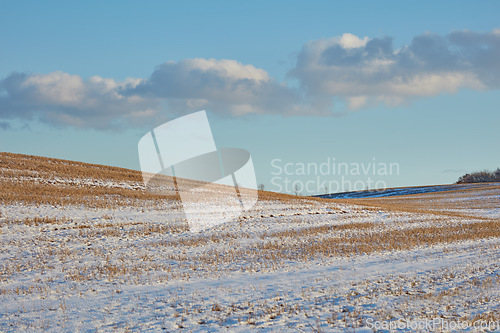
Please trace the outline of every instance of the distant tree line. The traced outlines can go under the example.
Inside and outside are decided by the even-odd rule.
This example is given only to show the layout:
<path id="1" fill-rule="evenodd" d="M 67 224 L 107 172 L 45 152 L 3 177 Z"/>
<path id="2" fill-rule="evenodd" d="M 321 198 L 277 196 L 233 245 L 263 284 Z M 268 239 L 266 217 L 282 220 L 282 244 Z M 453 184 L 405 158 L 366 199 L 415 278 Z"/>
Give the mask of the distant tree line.
<path id="1" fill-rule="evenodd" d="M 500 168 L 497 168 L 495 171 L 491 172 L 487 170 L 481 171 L 480 172 L 468 173 L 460 177 L 456 183 L 458 184 L 469 183 L 492 182 L 500 182 Z"/>

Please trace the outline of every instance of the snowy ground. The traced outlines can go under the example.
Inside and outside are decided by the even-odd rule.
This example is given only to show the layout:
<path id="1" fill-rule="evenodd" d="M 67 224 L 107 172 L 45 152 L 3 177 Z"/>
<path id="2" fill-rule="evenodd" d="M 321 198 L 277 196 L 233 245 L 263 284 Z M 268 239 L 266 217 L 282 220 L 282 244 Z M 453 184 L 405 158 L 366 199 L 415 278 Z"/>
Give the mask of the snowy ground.
<path id="1" fill-rule="evenodd" d="M 367 207 L 355 202 L 303 199 L 261 199 L 256 206 L 234 222 L 223 224 L 202 233 L 188 232 L 177 201 L 166 201 L 161 204 L 93 208 L 84 206 L 13 203 L 0 203 L 0 331 L 254 331 L 342 332 L 403 331 L 457 331 L 457 324 L 465 331 L 500 331 L 500 265 L 499 188 L 495 187 L 450 195 L 431 193 L 414 201 L 429 206 L 439 203 L 433 211 L 422 211 Z M 136 188 L 125 182 L 105 182 L 100 185 L 88 180 L 94 186 Z M 443 211 L 443 201 L 450 205 L 450 212 Z"/>

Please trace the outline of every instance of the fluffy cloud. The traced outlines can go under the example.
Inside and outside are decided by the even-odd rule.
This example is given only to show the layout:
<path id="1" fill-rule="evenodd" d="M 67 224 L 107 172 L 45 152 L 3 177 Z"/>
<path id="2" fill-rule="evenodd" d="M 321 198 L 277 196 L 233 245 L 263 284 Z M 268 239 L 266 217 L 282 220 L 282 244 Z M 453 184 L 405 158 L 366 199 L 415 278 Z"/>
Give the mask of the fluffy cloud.
<path id="1" fill-rule="evenodd" d="M 453 93 L 462 88 L 481 89 L 498 89 L 500 84 L 500 32 L 496 30 L 490 33 L 479 33 L 467 31 L 459 31 L 443 36 L 428 33 L 415 37 L 409 45 L 395 49 L 391 38 L 361 38 L 347 33 L 340 37 L 308 42 L 299 53 L 296 67 L 288 74 L 298 80 L 303 88 L 311 98 L 321 100 L 337 97 L 343 98 L 351 109 L 356 109 L 371 103 L 381 102 L 392 106 L 413 98 L 431 96 L 444 92 Z"/>
<path id="2" fill-rule="evenodd" d="M 462 88 L 481 89 L 500 89 L 500 29 L 487 33 L 459 31 L 443 36 L 428 33 L 417 36 L 406 46 L 395 48 L 391 37 L 379 38 L 359 37 L 351 34 L 308 42 L 298 54 L 296 65 L 288 73 L 288 78 L 299 81 L 299 88 L 293 90 L 284 82 L 277 82 L 264 70 L 232 60 L 188 59 L 177 62 L 167 62 L 157 67 L 149 78 L 120 81 L 95 76 L 88 79 L 62 72 L 43 74 L 14 73 L 0 81 L 0 119 L 35 119 L 52 124 L 79 127 L 107 128 L 134 125 L 154 125 L 164 122 L 167 114 L 181 114 L 202 109 L 225 114 L 240 115 L 253 113 L 308 114 L 328 115 L 335 111 L 332 100 L 341 98 L 351 110 L 381 103 L 393 106 L 415 98 L 432 96 L 442 93 L 453 93 Z M 8 129 L 8 125 L 1 125 L 0 129 Z"/>
<path id="3" fill-rule="evenodd" d="M 251 65 L 245 65 L 233 60 L 197 59 L 189 59 L 178 62 L 168 62 L 158 66 L 149 79 L 142 82 L 135 87 L 129 89 L 125 92 L 130 95 L 148 96 L 165 100 L 168 107 L 171 111 L 183 112 L 194 109 L 208 109 L 218 112 L 239 115 L 250 113 L 293 113 L 298 107 L 300 100 L 297 94 L 283 84 L 277 82 L 269 77 L 268 73 Z"/>
<path id="4" fill-rule="evenodd" d="M 80 76 L 59 72 L 44 74 L 31 74 L 15 73 L 0 81 L 0 118 L 38 119 L 51 124 L 79 127 L 106 128 L 133 125 L 158 124 L 166 120 L 166 112 L 180 114 L 205 109 L 228 114 L 241 115 L 251 113 L 303 113 L 297 93 L 269 77 L 267 72 L 250 65 L 245 65 L 233 60 L 197 59 L 190 59 L 177 62 L 168 62 L 158 66 L 148 79 L 131 79 L 121 82 L 96 76 L 84 80 Z"/>
<path id="5" fill-rule="evenodd" d="M 80 76 L 59 72 L 54 72 L 47 74 L 31 74 L 15 73 L 0 81 L 0 115 L 4 118 L 38 119 L 42 121 L 57 125 L 70 125 L 76 127 L 108 128 L 118 126 L 122 123 L 143 123 L 152 115 L 158 113 L 158 102 L 151 99 L 145 99 L 139 96 L 125 96 L 119 92 L 123 89 L 128 89 L 139 84 L 141 80 L 131 79 L 121 82 L 95 76 L 84 81 Z"/>

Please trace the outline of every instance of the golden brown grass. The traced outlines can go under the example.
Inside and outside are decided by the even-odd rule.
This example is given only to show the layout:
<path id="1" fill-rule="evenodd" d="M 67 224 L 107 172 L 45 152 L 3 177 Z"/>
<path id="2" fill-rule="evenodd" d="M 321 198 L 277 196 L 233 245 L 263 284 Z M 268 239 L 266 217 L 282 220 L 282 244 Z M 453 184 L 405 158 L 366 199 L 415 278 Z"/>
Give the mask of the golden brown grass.
<path id="1" fill-rule="evenodd" d="M 15 174 L 17 170 L 22 175 L 32 176 L 37 175 L 38 177 L 49 178 L 56 176 L 63 178 L 79 178 L 83 179 L 88 178 L 108 181 L 125 182 L 142 182 L 142 175 L 140 171 L 132 170 L 116 167 L 93 164 L 50 158 L 28 155 L 8 153 L 0 153 L 0 168 L 4 168 L 0 174 L 10 175 Z"/>
<path id="2" fill-rule="evenodd" d="M 278 202 L 295 210 L 295 216 L 273 215 L 256 215 L 269 218 L 273 217 L 277 223 L 288 225 L 282 230 L 272 231 L 254 229 L 250 232 L 238 231 L 196 235 L 186 233 L 188 227 L 184 220 L 169 224 L 144 223 L 139 221 L 129 223 L 117 222 L 110 213 L 102 216 L 103 222 L 70 224 L 71 219 L 42 217 L 31 217 L 17 221 L 4 221 L 3 224 L 16 223 L 28 226 L 63 225 L 58 229 L 69 230 L 83 242 L 91 242 L 102 237 L 115 237 L 128 240 L 152 236 L 158 237 L 143 244 L 152 249 L 185 249 L 179 252 L 172 251 L 164 254 L 165 258 L 209 272 L 241 262 L 245 263 L 243 269 L 276 268 L 289 260 L 304 261 L 321 258 L 410 249 L 415 247 L 494 237 L 500 237 L 500 221 L 444 210 L 452 208 L 487 208 L 495 204 L 494 199 L 469 202 L 471 197 L 483 195 L 485 191 L 500 191 L 499 185 L 465 190 L 393 198 L 334 200 L 304 197 L 259 191 L 259 200 Z M 2 153 L 0 157 L 1 182 L 0 203 L 24 203 L 62 205 L 82 205 L 88 207 L 153 206 L 158 203 L 175 201 L 179 197 L 152 193 L 142 189 L 86 185 L 41 183 L 34 175 L 43 179 L 58 178 L 113 180 L 117 182 L 140 182 L 142 175 L 137 171 L 22 155 Z M 306 219 L 296 207 L 300 206 L 329 208 L 333 211 L 315 211 L 316 214 L 346 213 L 338 207 L 338 203 L 350 205 L 350 210 L 359 213 L 364 210 L 368 219 L 372 210 L 381 210 L 395 214 L 399 212 L 413 213 L 411 227 L 395 229 L 384 223 L 364 222 L 349 222 L 349 214 L 342 215 L 346 223 L 330 224 L 331 216 L 324 217 L 324 225 L 300 226 Z M 130 270 L 122 270 L 115 266 L 97 267 L 91 266 L 88 270 L 97 269 L 113 277 L 130 274 Z M 160 239 L 163 234 L 183 234 L 175 238 Z M 37 240 L 50 242 L 42 234 Z M 25 178 L 13 178 L 14 173 Z M 430 221 L 433 225 L 419 223 Z M 155 257 L 154 253 L 145 257 Z M 245 241 L 252 238 L 257 241 Z M 193 251 L 186 252 L 187 247 Z"/>
<path id="3" fill-rule="evenodd" d="M 380 209 L 388 211 L 406 212 L 439 215 L 469 219 L 472 218 L 490 220 L 487 218 L 483 218 L 470 213 L 477 209 L 488 209 L 500 207 L 500 185 L 485 184 L 479 187 L 441 192 L 417 194 L 404 196 L 358 199 L 343 199 L 335 200 L 335 202 L 349 204 L 361 205 L 367 209 Z M 468 212 L 464 211 L 459 211 L 466 209 L 473 210 Z"/>
<path id="4" fill-rule="evenodd" d="M 0 203 L 9 204 L 14 204 L 22 202 L 30 204 L 47 204 L 60 206 L 69 205 L 82 205 L 93 208 L 110 208 L 125 206 L 150 205 L 155 205 L 161 202 L 171 202 L 179 199 L 175 192 L 168 194 L 156 194 L 144 189 L 117 187 L 112 187 L 96 184 L 84 184 L 47 182 L 55 177 L 66 180 L 84 180 L 113 181 L 118 183 L 136 185 L 142 183 L 142 174 L 138 171 L 112 167 L 33 156 L 5 153 L 0 153 L 0 185 L 2 189 L 0 193 Z"/>
<path id="5" fill-rule="evenodd" d="M 93 208 L 111 208 L 125 206 L 150 205 L 155 205 L 159 202 L 166 202 L 179 201 L 179 195 L 173 191 L 155 192 L 152 187 L 144 188 L 142 184 L 142 173 L 138 171 L 115 167 L 26 155 L 7 153 L 0 153 L 0 185 L 3 189 L 0 193 L 0 203 L 13 204 L 23 202 L 31 204 L 46 204 L 62 206 L 67 205 L 81 205 Z M 292 202 L 302 197 L 263 191 L 258 191 L 260 200 L 271 200 L 287 202 Z M 58 182 L 58 180 L 92 180 L 106 182 L 111 181 L 121 184 L 130 184 L 134 188 L 113 187 L 102 185 L 98 183 L 91 184 Z M 161 176 L 154 181 L 152 186 L 174 183 L 168 176 Z M 311 202 L 323 200 L 316 198 L 306 198 Z"/>
<path id="6" fill-rule="evenodd" d="M 46 204 L 58 206 L 73 205 L 82 205 L 93 208 L 113 208 L 123 206 L 142 206 L 155 205 L 160 202 L 165 202 L 178 201 L 178 195 L 168 195 L 154 194 L 144 190 L 138 190 L 123 188 L 117 188 L 90 186 L 85 185 L 79 186 L 47 184 L 43 184 L 27 181 L 18 181 L 10 179 L 0 181 L 2 189 L 0 193 L 0 203 L 9 204 L 14 204 L 22 202 L 30 204 Z"/>
<path id="7" fill-rule="evenodd" d="M 285 268 L 289 271 L 306 263 L 332 265 L 338 261 L 327 259 L 436 246 L 431 252 L 445 255 L 455 251 L 499 249 L 500 221 L 475 216 L 467 211 L 459 212 L 450 210 L 498 208 L 498 185 L 467 190 L 392 198 L 337 200 L 304 197 L 259 191 L 260 200 L 273 202 L 258 205 L 238 221 L 228 227 L 224 225 L 202 234 L 189 234 L 187 222 L 178 217 L 165 223 L 142 221 L 139 214 L 124 216 L 123 210 L 106 210 L 99 218 L 75 217 L 29 216 L 30 209 L 6 207 L 0 214 L 0 232 L 9 233 L 4 239 L 1 251 L 7 259 L 0 262 L 0 281 L 7 281 L 7 287 L 0 289 L 0 295 L 44 297 L 56 293 L 70 280 L 71 294 L 87 287 L 92 291 L 102 283 L 112 286 L 112 294 L 122 292 L 116 287 L 122 284 L 146 285 L 194 279 L 220 277 L 236 272 L 240 273 L 270 272 Z M 234 304 L 214 300 L 202 306 L 190 307 L 187 302 L 172 301 L 173 317 L 182 320 L 196 311 L 218 317 L 221 323 L 232 315 L 241 323 L 252 327 L 298 315 L 303 322 L 311 321 L 307 330 L 320 331 L 321 327 L 314 323 L 315 307 L 328 310 L 328 318 L 322 318 L 330 325 L 341 328 L 362 326 L 366 314 L 384 320 L 404 311 L 413 315 L 433 316 L 414 306 L 419 303 L 453 317 L 453 305 L 462 298 L 468 310 L 466 320 L 499 320 L 497 301 L 479 294 L 494 289 L 500 280 L 498 276 L 457 279 L 455 269 L 438 276 L 431 272 L 426 286 L 427 275 L 418 274 L 407 279 L 407 285 L 397 277 L 376 278 L 360 288 L 354 286 L 347 291 L 337 292 L 335 287 L 320 288 L 315 284 L 290 300 L 284 295 Z M 71 179 L 113 180 L 118 183 L 134 184 L 142 182 L 138 171 L 72 162 L 0 153 L 0 203 L 24 203 L 116 208 L 133 205 L 149 209 L 177 199 L 173 196 L 151 193 L 135 185 L 132 189 L 100 185 L 80 185 L 76 182 L 51 183 L 44 180 Z M 371 306 L 378 301 L 397 297 L 394 308 Z M 67 310 L 63 298 L 58 306 L 51 306 L 50 310 Z M 210 324 L 211 316 L 196 319 L 199 325 Z M 480 306 L 487 304 L 490 308 L 478 315 L 476 300 Z M 403 253 L 394 256 L 405 258 L 414 255 Z M 456 288 L 440 288 L 454 282 Z M 66 210 L 55 209 L 58 216 Z M 19 211 L 22 217 L 10 216 Z M 477 298 L 467 295 L 478 292 Z M 339 307 L 340 302 L 350 307 Z M 474 276 L 465 271 L 466 277 Z M 479 269 L 475 262 L 473 269 Z"/>
<path id="8" fill-rule="evenodd" d="M 379 229 L 374 231 L 372 223 L 357 223 L 335 226 L 331 226 L 299 230 L 289 230 L 267 235 L 266 241 L 254 244 L 248 247 L 239 247 L 224 251 L 214 250 L 198 257 L 183 259 L 199 261 L 215 266 L 227 264 L 239 260 L 251 261 L 257 267 L 263 265 L 267 262 L 271 262 L 273 266 L 288 260 L 309 261 L 314 258 L 335 257 L 341 257 L 378 252 L 406 250 L 421 246 L 430 246 L 444 243 L 500 237 L 500 221 L 483 221 L 443 226 L 426 226 L 397 230 Z M 324 232 L 323 237 L 318 237 L 318 232 Z M 202 243 L 200 238 L 197 245 Z"/>
<path id="9" fill-rule="evenodd" d="M 257 247 L 259 249 L 265 249 L 281 253 L 287 259 L 296 258 L 296 254 L 306 259 L 321 254 L 328 256 L 340 256 L 360 254 L 366 254 L 375 252 L 401 250 L 405 250 L 420 246 L 428 246 L 440 243 L 449 243 L 467 240 L 481 239 L 495 237 L 500 237 L 500 221 L 487 221 L 440 227 L 421 227 L 399 230 L 390 230 L 379 232 L 372 232 L 356 235 L 356 237 L 330 237 L 310 243 L 291 244 L 291 242 L 267 242 L 262 244 Z M 294 252 L 293 256 L 288 256 Z"/>

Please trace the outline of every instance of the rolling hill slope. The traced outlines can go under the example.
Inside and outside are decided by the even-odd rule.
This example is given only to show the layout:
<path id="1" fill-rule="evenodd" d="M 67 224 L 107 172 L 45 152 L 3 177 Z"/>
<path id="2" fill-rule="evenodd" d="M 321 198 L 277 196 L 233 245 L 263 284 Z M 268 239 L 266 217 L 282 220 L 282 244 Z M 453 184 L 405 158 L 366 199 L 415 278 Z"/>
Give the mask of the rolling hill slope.
<path id="1" fill-rule="evenodd" d="M 221 331 L 277 330 L 322 331 L 372 331 L 374 322 L 418 322 L 437 318 L 470 323 L 500 320 L 500 212 L 500 188 L 498 184 L 446 186 L 446 190 L 399 196 L 347 199 L 332 199 L 301 197 L 260 191 L 258 204 L 235 220 L 200 233 L 190 232 L 182 212 L 182 204 L 174 191 L 149 192 L 143 185 L 140 171 L 0 152 L 0 331 L 38 330 L 59 331 L 156 331 L 160 330 Z"/>

